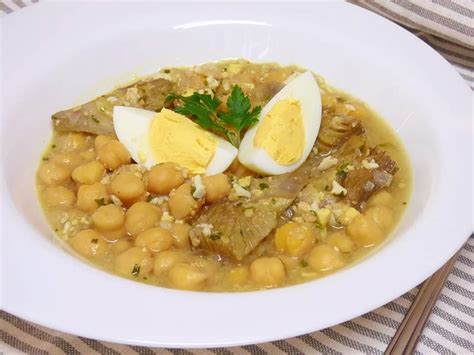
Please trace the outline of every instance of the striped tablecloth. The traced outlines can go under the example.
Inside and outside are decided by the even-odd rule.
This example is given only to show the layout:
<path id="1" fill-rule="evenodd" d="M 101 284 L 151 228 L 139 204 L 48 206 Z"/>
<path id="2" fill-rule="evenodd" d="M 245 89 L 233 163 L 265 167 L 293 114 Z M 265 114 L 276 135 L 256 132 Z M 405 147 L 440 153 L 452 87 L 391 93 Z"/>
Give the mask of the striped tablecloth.
<path id="1" fill-rule="evenodd" d="M 100 353 L 105 354 L 163 354 L 161 353 L 188 354 L 305 354 L 322 353 L 326 354 L 357 353 L 381 354 L 386 348 L 420 288 L 415 288 L 399 298 L 378 309 L 352 320 L 321 331 L 288 339 L 261 344 L 238 347 L 210 349 L 165 349 L 123 345 L 74 336 L 56 331 L 30 323 L 5 312 L 0 312 L 0 351 L 7 354 L 24 353 L 45 354 L 49 353 L 58 354 Z M 437 50 L 456 68 L 470 87 L 474 90 L 474 0 L 418 0 L 414 1 L 400 0 L 352 0 L 350 1 L 385 16 L 403 25 Z M 427 323 L 415 352 L 421 354 L 441 353 L 446 354 L 474 354 L 474 237 L 471 236 L 463 248 Z M 38 0 L 0 0 L 0 15 L 4 16 L 36 2 Z"/>

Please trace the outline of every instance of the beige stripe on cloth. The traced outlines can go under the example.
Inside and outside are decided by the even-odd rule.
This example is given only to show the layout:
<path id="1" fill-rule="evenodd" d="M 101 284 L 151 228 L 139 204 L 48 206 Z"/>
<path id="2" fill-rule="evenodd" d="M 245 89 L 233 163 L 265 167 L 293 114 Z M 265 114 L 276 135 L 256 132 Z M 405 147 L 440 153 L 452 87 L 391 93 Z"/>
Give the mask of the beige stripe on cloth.
<path id="1" fill-rule="evenodd" d="M 0 311 L 0 352 L 7 354 L 137 354 L 217 354 L 228 355 L 259 354 L 354 354 L 361 353 L 382 354 L 417 294 L 417 287 L 406 294 L 382 307 L 355 319 L 321 331 L 292 338 L 268 343 L 239 347 L 208 349 L 165 349 L 134 346 L 105 342 L 74 336 L 29 323 L 5 312 Z M 474 89 L 474 48 L 472 44 L 472 28 L 473 2 L 469 0 L 426 0 L 408 1 L 396 0 L 390 1 L 352 1 L 407 26 L 413 33 L 432 46 L 454 66 L 470 86 Z M 472 235 L 464 247 L 435 306 L 431 316 L 416 348 L 416 354 L 474 354 L 474 276 L 474 239 Z M 0 0 L 0 12 L 3 16 L 36 2 L 36 0 Z"/>

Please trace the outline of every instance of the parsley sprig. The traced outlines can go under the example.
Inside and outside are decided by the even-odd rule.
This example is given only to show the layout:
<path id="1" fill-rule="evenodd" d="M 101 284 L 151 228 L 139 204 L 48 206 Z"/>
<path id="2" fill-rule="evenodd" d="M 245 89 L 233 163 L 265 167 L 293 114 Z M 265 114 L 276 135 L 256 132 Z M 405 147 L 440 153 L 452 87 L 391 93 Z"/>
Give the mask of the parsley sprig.
<path id="1" fill-rule="evenodd" d="M 214 95 L 214 97 L 208 94 L 195 92 L 190 96 L 169 95 L 165 101 L 177 100 L 181 101 L 182 105 L 174 109 L 175 112 L 182 114 L 191 118 L 202 127 L 215 133 L 224 135 L 229 142 L 237 147 L 240 145 L 241 135 L 245 129 L 247 129 L 258 121 L 258 117 L 261 111 L 261 107 L 257 106 L 251 109 L 250 98 L 244 94 L 242 90 L 239 86 L 235 85 L 232 90 L 231 94 L 227 100 L 228 112 L 219 111 L 218 109 L 222 101 Z"/>

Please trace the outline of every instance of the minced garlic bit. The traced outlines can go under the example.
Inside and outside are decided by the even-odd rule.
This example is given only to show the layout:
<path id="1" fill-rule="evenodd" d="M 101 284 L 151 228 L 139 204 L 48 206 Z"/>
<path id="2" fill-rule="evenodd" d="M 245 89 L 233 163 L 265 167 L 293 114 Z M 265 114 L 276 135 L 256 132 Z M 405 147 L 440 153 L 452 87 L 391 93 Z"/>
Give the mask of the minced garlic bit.
<path id="1" fill-rule="evenodd" d="M 252 177 L 251 176 L 248 176 L 241 178 L 238 180 L 238 184 L 243 187 L 245 188 L 250 186 L 251 181 Z"/>
<path id="2" fill-rule="evenodd" d="M 324 227 L 326 227 L 328 223 L 329 219 L 331 215 L 331 211 L 327 208 L 322 208 L 316 211 L 320 224 Z"/>
<path id="3" fill-rule="evenodd" d="M 137 104 L 141 98 L 139 90 L 135 87 L 132 87 L 127 89 L 125 97 L 127 101 L 131 104 Z"/>
<path id="4" fill-rule="evenodd" d="M 112 96 L 111 96 L 107 98 L 107 102 L 108 101 L 112 103 L 114 103 L 118 101 L 118 99 L 116 97 Z"/>
<path id="5" fill-rule="evenodd" d="M 345 108 L 349 110 L 350 111 L 356 111 L 355 107 L 351 104 L 345 104 L 345 106 L 344 104 Z"/>
<path id="6" fill-rule="evenodd" d="M 154 197 L 148 202 L 155 205 L 159 205 L 163 203 L 164 202 L 169 200 L 169 196 L 158 196 Z"/>
<path id="7" fill-rule="evenodd" d="M 174 217 L 171 216 L 168 211 L 163 211 L 163 212 L 162 216 L 161 221 L 166 222 L 174 222 Z"/>
<path id="8" fill-rule="evenodd" d="M 214 75 L 210 75 L 206 78 L 207 86 L 211 89 L 215 89 L 219 86 L 219 82 L 212 76 Z"/>
<path id="9" fill-rule="evenodd" d="M 360 212 L 356 209 L 352 207 L 347 207 L 349 208 L 345 209 L 341 216 L 338 219 L 339 222 L 344 225 L 348 225 L 356 216 L 360 214 Z"/>
<path id="10" fill-rule="evenodd" d="M 240 185 L 236 183 L 233 183 L 233 188 L 235 192 L 236 196 L 240 197 L 244 197 L 249 198 L 251 197 L 251 192 L 245 189 Z"/>
<path id="11" fill-rule="evenodd" d="M 212 224 L 202 223 L 201 223 L 196 226 L 202 229 L 202 232 L 204 236 L 210 236 L 214 227 Z"/>
<path id="12" fill-rule="evenodd" d="M 337 182 L 338 181 L 333 180 L 331 194 L 339 196 L 344 196 L 347 194 L 347 190 Z"/>
<path id="13" fill-rule="evenodd" d="M 370 162 L 364 159 L 363 161 L 362 159 L 362 166 L 366 169 L 375 169 L 379 167 L 379 166 L 372 158 Z"/>
<path id="14" fill-rule="evenodd" d="M 313 149 L 312 147 L 312 151 L 316 156 L 318 153 L 318 149 L 319 148 L 315 147 Z"/>
<path id="15" fill-rule="evenodd" d="M 114 205 L 121 206 L 123 205 L 122 201 L 116 196 L 112 194 L 111 196 L 110 194 L 110 199 Z"/>
<path id="16" fill-rule="evenodd" d="M 206 193 L 206 188 L 202 181 L 202 179 L 200 175 L 195 175 L 192 179 L 192 184 L 194 187 L 194 191 L 192 195 L 195 199 L 199 199 L 204 197 Z"/>
<path id="17" fill-rule="evenodd" d="M 334 166 L 338 163 L 338 159 L 331 156 L 326 156 L 321 162 L 318 167 L 318 170 L 322 170 L 320 171 L 326 170 Z"/>

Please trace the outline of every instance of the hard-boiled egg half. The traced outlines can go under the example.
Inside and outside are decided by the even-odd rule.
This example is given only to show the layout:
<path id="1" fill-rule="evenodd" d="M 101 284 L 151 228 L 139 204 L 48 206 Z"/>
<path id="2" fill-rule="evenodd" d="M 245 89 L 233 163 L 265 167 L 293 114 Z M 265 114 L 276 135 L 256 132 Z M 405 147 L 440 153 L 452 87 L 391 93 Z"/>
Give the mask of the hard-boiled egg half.
<path id="1" fill-rule="evenodd" d="M 149 169 L 154 165 L 166 162 L 173 162 L 195 174 L 213 175 L 225 171 L 236 157 L 238 152 L 236 148 L 225 140 L 210 132 L 205 130 L 188 118 L 173 111 L 164 108 L 158 113 L 142 109 L 115 105 L 113 113 L 114 128 L 119 141 L 125 146 L 135 161 Z"/>
<path id="2" fill-rule="evenodd" d="M 243 165 L 252 170 L 267 175 L 275 175 L 293 171 L 304 163 L 311 151 L 319 131 L 321 119 L 321 99 L 319 87 L 312 73 L 305 72 L 292 80 L 275 95 L 262 109 L 258 122 L 246 132 L 240 145 L 238 159 Z"/>

